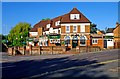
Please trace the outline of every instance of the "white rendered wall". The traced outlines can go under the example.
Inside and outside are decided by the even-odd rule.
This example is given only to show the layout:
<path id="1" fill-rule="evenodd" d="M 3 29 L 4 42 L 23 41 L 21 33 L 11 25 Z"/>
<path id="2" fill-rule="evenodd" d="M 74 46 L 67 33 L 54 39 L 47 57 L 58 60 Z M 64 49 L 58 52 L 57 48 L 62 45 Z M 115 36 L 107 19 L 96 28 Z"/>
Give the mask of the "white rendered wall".
<path id="1" fill-rule="evenodd" d="M 38 34 L 38 32 L 28 32 L 33 36 L 37 36 Z"/>
<path id="2" fill-rule="evenodd" d="M 114 43 L 113 39 L 107 39 L 107 47 L 112 46 L 114 46 Z M 108 40 L 112 40 L 113 41 L 108 41 Z"/>

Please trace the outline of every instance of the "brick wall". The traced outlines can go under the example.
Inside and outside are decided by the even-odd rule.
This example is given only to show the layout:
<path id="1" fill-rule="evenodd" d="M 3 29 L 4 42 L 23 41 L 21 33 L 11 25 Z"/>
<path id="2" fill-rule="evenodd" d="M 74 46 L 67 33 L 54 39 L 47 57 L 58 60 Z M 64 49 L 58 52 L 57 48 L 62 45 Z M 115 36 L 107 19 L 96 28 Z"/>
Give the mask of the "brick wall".
<path id="1" fill-rule="evenodd" d="M 66 51 L 66 47 L 64 46 L 41 46 L 43 47 L 39 46 L 30 46 L 29 49 L 27 49 L 24 47 L 16 47 L 18 48 L 14 47 L 15 48 L 11 47 L 13 48 L 8 48 L 8 54 L 11 55 L 17 55 L 18 52 L 15 51 L 17 50 L 18 51 L 22 54 L 20 55 L 36 55 L 49 54 L 61 54 L 65 52 Z"/>

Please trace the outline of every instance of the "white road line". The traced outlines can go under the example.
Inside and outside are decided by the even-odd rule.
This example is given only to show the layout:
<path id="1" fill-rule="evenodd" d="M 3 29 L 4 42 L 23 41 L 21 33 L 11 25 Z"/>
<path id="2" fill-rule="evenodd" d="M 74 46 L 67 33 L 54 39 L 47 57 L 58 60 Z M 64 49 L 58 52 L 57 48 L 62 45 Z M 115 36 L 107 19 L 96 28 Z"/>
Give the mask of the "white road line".
<path id="1" fill-rule="evenodd" d="M 64 71 L 73 69 L 78 68 L 84 68 L 89 66 L 93 66 L 101 64 L 105 64 L 114 62 L 118 62 L 120 59 L 115 59 L 117 60 L 107 60 L 109 61 L 100 62 L 92 64 L 81 66 L 72 67 L 64 69 L 57 70 L 55 71 L 47 72 L 40 74 L 29 77 L 28 78 L 33 78 L 43 76 L 49 74 L 51 74 Z M 22 79 L 26 79 L 27 78 L 22 78 Z"/>
<path id="2" fill-rule="evenodd" d="M 6 68 L 15 67 L 15 65 L 12 65 L 12 66 L 0 67 L 1 68 Z"/>

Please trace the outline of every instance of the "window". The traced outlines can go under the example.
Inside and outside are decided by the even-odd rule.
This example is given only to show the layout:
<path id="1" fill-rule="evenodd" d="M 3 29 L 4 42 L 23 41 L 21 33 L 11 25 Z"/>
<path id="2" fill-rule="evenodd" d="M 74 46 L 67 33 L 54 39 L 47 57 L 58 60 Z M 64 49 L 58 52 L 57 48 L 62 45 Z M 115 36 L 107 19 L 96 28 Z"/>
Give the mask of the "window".
<path id="1" fill-rule="evenodd" d="M 71 44 L 70 43 L 70 38 L 71 37 L 67 36 L 65 38 L 65 45 Z"/>
<path id="2" fill-rule="evenodd" d="M 85 32 L 85 25 L 81 25 L 80 28 L 81 32 Z"/>
<path id="3" fill-rule="evenodd" d="M 50 43 L 52 43 L 53 39 L 50 39 Z"/>
<path id="4" fill-rule="evenodd" d="M 42 42 L 40 40 L 40 46 L 42 46 Z"/>
<path id="5" fill-rule="evenodd" d="M 69 32 L 70 31 L 70 27 L 68 26 L 66 26 L 66 32 Z"/>
<path id="6" fill-rule="evenodd" d="M 77 26 L 74 26 L 73 29 L 74 32 L 77 32 Z"/>
<path id="7" fill-rule="evenodd" d="M 98 43 L 98 39 L 93 39 L 92 42 L 93 44 L 97 44 Z"/>
<path id="8" fill-rule="evenodd" d="M 60 39 L 58 39 L 57 42 L 60 43 Z"/>
<path id="9" fill-rule="evenodd" d="M 80 43 L 81 45 L 85 45 L 86 44 L 85 41 L 86 41 L 84 36 L 81 36 L 80 39 Z"/>
<path id="10" fill-rule="evenodd" d="M 79 14 L 71 14 L 70 17 L 71 20 L 78 20 L 80 18 Z"/>
<path id="11" fill-rule="evenodd" d="M 58 22 L 55 22 L 55 26 L 56 26 L 60 25 L 60 21 L 56 21 Z"/>
<path id="12" fill-rule="evenodd" d="M 47 24 L 46 27 L 49 28 L 50 28 L 50 24 Z"/>

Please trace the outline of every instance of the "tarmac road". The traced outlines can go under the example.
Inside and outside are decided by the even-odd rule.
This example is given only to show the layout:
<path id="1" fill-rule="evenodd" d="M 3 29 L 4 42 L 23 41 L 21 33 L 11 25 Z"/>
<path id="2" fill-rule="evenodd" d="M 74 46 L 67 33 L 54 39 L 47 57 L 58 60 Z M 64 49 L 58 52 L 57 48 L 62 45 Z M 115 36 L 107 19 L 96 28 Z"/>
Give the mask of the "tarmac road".
<path id="1" fill-rule="evenodd" d="M 99 52 L 93 53 L 75 54 L 68 54 L 54 55 L 50 55 L 32 56 L 8 56 L 5 54 L 3 54 L 2 59 L 2 66 L 0 66 L 0 69 L 2 69 L 2 78 L 5 79 L 16 79 L 23 78 L 21 79 L 32 78 L 43 78 L 47 79 L 55 77 L 56 78 L 71 77 L 75 78 L 79 77 L 83 77 L 81 78 L 84 79 L 98 78 L 105 79 L 117 79 L 119 76 L 118 70 L 120 70 L 120 67 L 118 63 L 119 61 L 119 56 L 120 50 L 116 49 L 112 49 L 114 50 L 110 50 Z"/>

